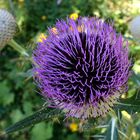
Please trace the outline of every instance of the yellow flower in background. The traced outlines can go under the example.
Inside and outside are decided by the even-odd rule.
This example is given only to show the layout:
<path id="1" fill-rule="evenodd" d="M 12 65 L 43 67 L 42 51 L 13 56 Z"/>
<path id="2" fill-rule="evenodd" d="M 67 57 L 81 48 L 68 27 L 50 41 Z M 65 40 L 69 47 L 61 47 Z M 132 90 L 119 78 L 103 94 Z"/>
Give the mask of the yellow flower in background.
<path id="1" fill-rule="evenodd" d="M 131 119 L 131 115 L 129 114 L 125 111 L 121 111 L 123 116 L 128 119 L 130 120 Z"/>
<path id="2" fill-rule="evenodd" d="M 70 130 L 73 132 L 79 131 L 78 130 L 78 124 L 74 123 L 71 123 L 69 126 Z"/>
<path id="3" fill-rule="evenodd" d="M 125 99 L 126 95 L 124 94 L 120 97 L 123 99 Z"/>
<path id="4" fill-rule="evenodd" d="M 54 34 L 58 34 L 57 28 L 53 27 L 51 30 Z"/>
<path id="5" fill-rule="evenodd" d="M 46 20 L 47 18 L 44 14 L 41 18 L 42 20 Z"/>
<path id="6" fill-rule="evenodd" d="M 82 25 L 77 27 L 78 31 L 80 32 L 84 31 L 84 27 L 85 28 L 83 24 Z"/>
<path id="7" fill-rule="evenodd" d="M 48 36 L 43 33 L 39 34 L 39 36 L 37 38 L 37 42 L 43 42 L 43 39 L 44 41 L 47 37 Z M 54 27 L 52 29 L 51 27 L 51 31 L 55 34 L 58 34 L 58 32 L 56 28 Z"/>
<path id="8" fill-rule="evenodd" d="M 44 41 L 47 37 L 45 34 L 41 33 L 38 38 L 38 41 L 36 42 L 43 42 L 43 39 Z"/>
<path id="9" fill-rule="evenodd" d="M 77 20 L 78 16 L 78 14 L 76 13 L 72 13 L 70 16 L 71 19 L 76 20 Z"/>
<path id="10" fill-rule="evenodd" d="M 18 0 L 19 3 L 23 3 L 25 1 L 23 0 Z"/>

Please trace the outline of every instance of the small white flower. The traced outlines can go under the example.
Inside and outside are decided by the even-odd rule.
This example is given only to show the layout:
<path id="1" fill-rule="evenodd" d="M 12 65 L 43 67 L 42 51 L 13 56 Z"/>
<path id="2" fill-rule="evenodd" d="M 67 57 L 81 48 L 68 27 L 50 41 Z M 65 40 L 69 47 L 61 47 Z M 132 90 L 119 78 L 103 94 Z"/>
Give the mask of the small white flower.
<path id="1" fill-rule="evenodd" d="M 140 16 L 138 16 L 134 18 L 130 23 L 130 29 L 131 33 L 135 39 L 139 39 L 140 41 Z"/>
<path id="2" fill-rule="evenodd" d="M 3 9 L 0 9 L 0 48 L 3 48 L 13 37 L 16 33 L 17 31 L 17 26 L 16 21 L 12 14 L 11 14 L 7 11 Z"/>

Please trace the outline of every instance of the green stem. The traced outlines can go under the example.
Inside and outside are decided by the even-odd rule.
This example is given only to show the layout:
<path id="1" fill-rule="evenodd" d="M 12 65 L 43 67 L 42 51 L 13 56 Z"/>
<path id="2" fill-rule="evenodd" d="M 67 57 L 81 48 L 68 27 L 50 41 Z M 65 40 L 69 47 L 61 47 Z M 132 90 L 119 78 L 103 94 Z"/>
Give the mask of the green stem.
<path id="1" fill-rule="evenodd" d="M 28 57 L 29 57 L 29 55 L 24 48 L 17 43 L 17 42 L 12 39 L 8 44 L 9 45 L 17 51 L 22 55 Z"/>

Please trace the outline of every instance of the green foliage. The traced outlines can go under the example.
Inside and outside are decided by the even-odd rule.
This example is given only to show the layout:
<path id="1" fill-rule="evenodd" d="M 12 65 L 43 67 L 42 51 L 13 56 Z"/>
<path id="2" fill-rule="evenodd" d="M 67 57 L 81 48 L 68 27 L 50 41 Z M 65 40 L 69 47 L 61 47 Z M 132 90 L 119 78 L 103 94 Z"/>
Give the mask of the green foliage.
<path id="1" fill-rule="evenodd" d="M 37 124 L 32 130 L 31 133 L 31 140 L 48 140 L 52 138 L 53 136 L 53 128 L 51 123 L 50 122 L 46 124 L 44 123 Z"/>
<path id="2" fill-rule="evenodd" d="M 0 104 L 7 105 L 11 103 L 12 101 L 13 103 L 14 98 L 14 94 L 10 92 L 10 89 L 7 84 L 6 81 L 4 81 L 0 83 L 0 90 L 1 88 L 0 93 L 0 97 L 1 101 L 0 99 Z M 7 97 L 8 97 L 8 98 L 7 99 Z"/>

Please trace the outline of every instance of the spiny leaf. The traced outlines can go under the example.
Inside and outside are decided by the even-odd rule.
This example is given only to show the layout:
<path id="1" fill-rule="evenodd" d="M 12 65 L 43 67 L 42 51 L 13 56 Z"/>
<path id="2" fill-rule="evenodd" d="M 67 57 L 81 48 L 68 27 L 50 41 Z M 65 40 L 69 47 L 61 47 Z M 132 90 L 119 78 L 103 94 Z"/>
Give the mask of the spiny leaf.
<path id="1" fill-rule="evenodd" d="M 109 124 L 109 126 L 107 130 L 105 140 L 118 140 L 118 131 L 116 123 L 116 120 L 113 116 Z"/>
<path id="2" fill-rule="evenodd" d="M 22 129 L 32 125 L 34 125 L 42 121 L 51 119 L 55 117 L 60 117 L 58 116 L 62 115 L 62 111 L 61 113 L 60 110 L 54 109 L 50 111 L 50 110 L 46 108 L 43 108 L 41 109 L 32 115 L 12 125 L 5 129 L 5 132 L 6 134 L 21 130 Z"/>

